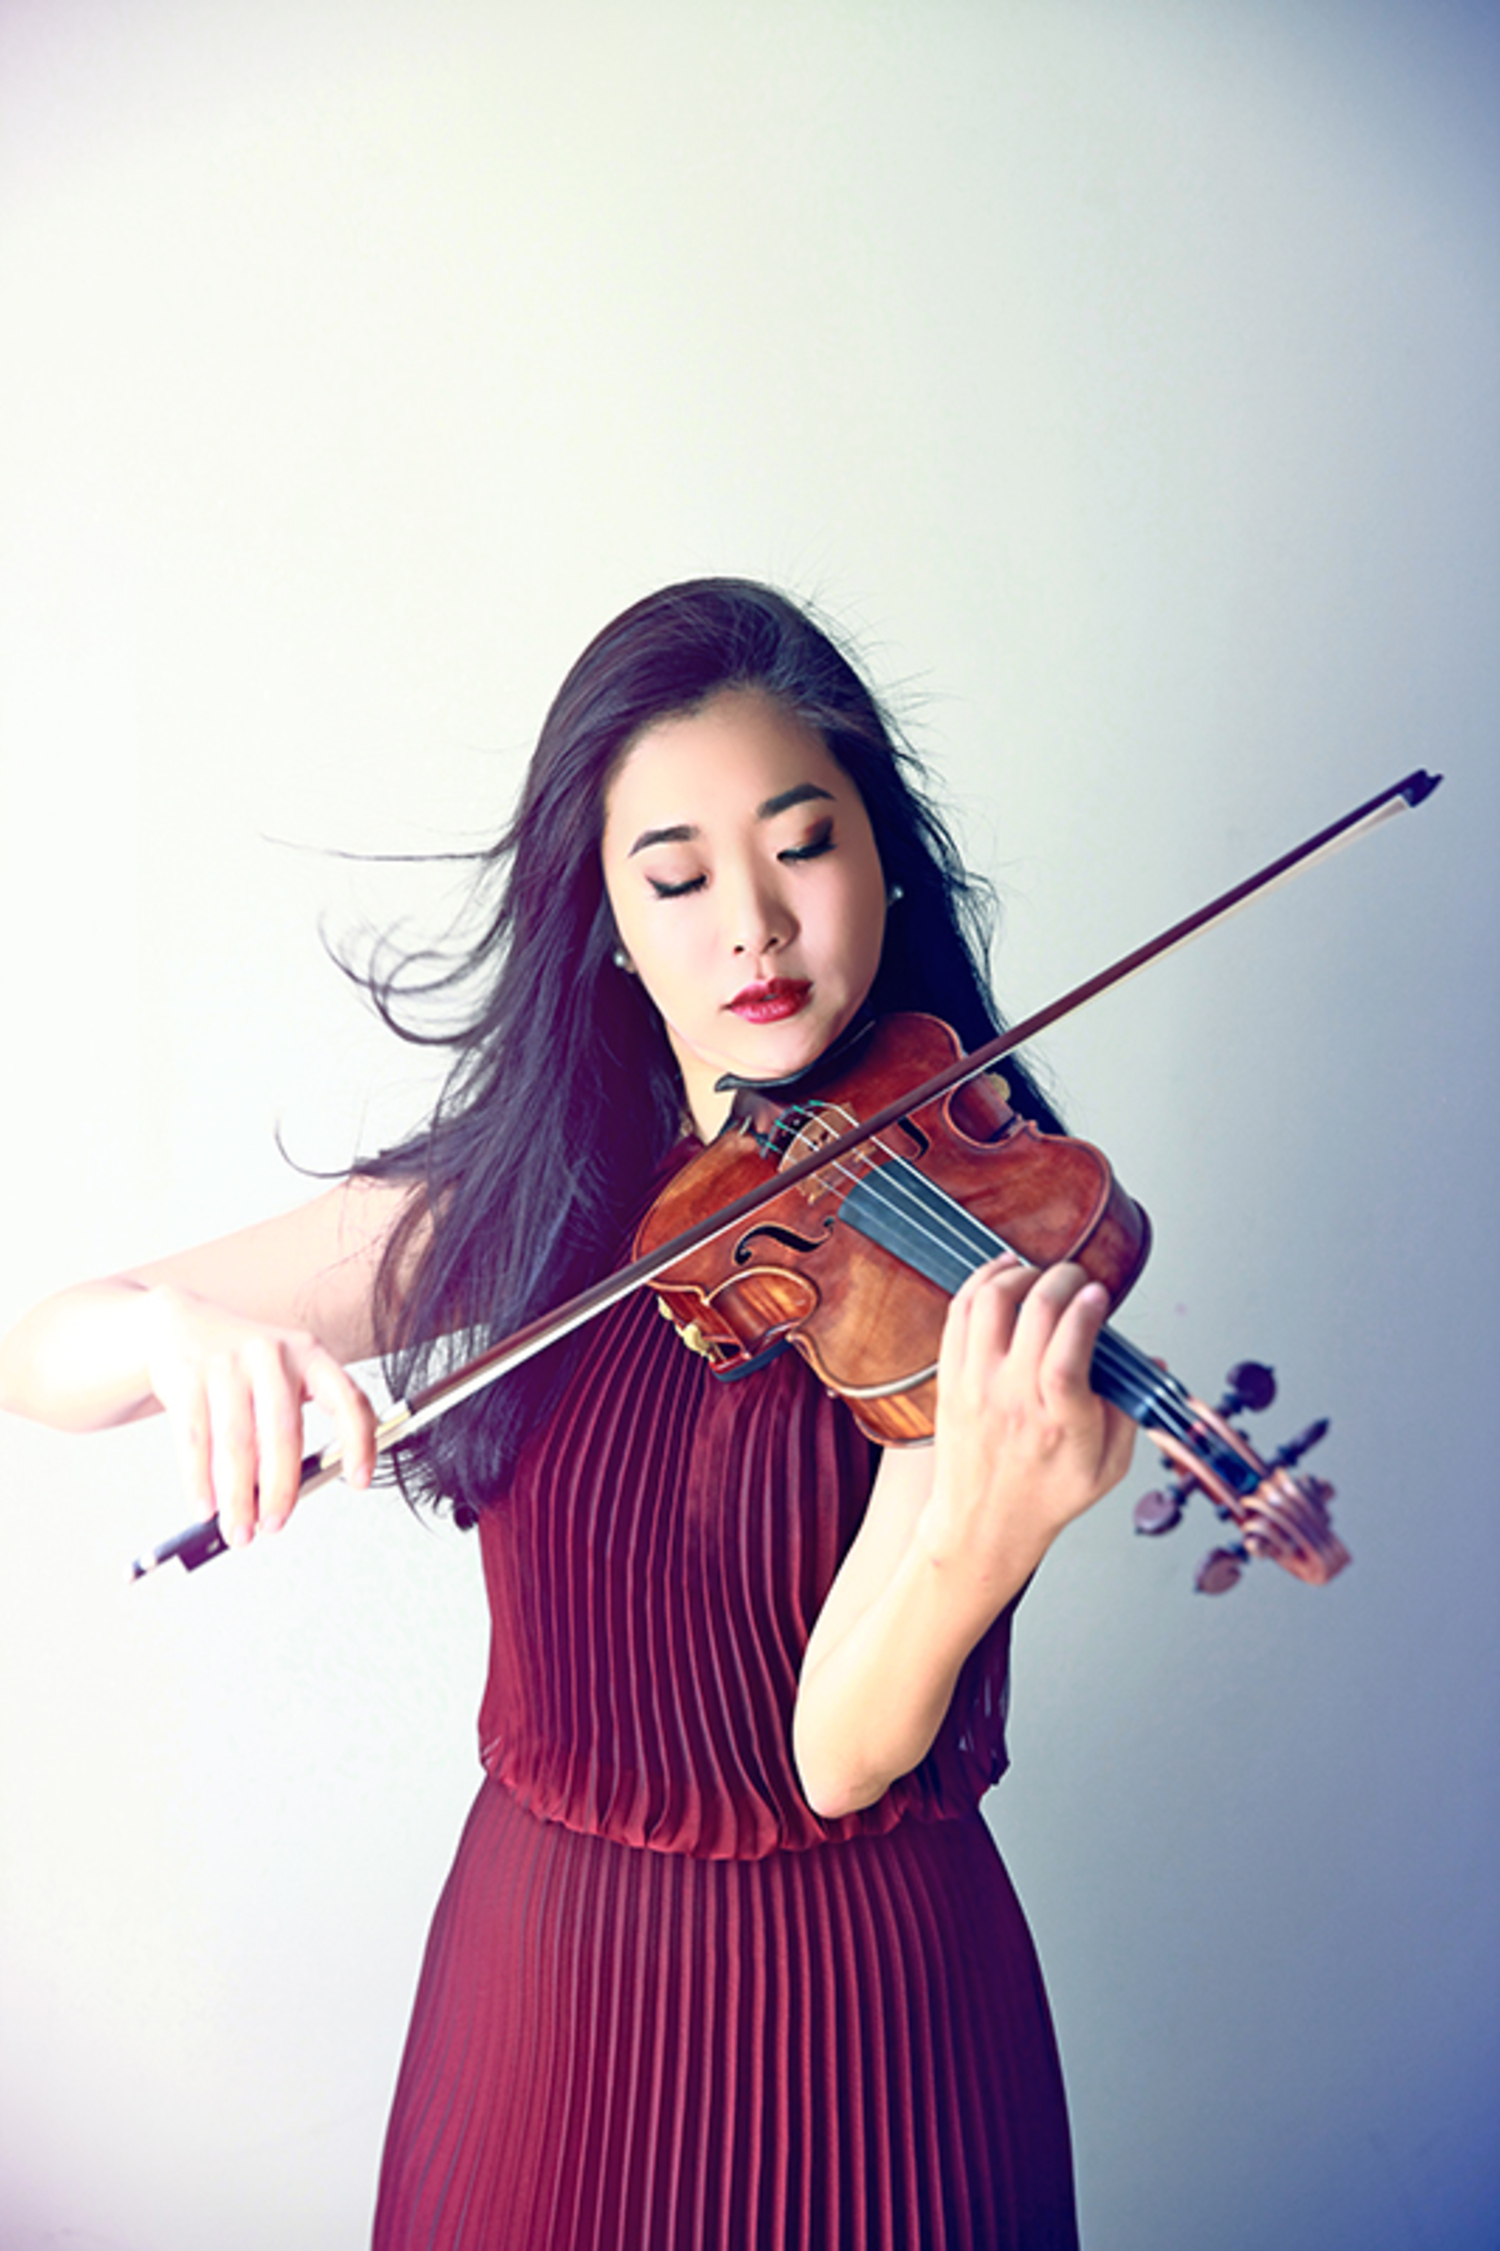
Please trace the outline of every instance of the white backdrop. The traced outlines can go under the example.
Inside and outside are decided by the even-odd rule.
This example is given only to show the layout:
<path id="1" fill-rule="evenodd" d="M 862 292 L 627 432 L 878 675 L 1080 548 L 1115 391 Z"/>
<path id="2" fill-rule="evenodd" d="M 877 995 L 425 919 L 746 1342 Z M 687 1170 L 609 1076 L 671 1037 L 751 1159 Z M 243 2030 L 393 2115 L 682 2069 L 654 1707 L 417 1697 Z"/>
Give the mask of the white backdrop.
<path id="1" fill-rule="evenodd" d="M 1001 990 L 1017 1015 L 1415 764 L 1447 771 L 1435 800 L 1080 1019 L 1045 1049 L 1063 1103 L 1157 1218 L 1157 1252 L 1124 1326 L 1204 1391 L 1248 1352 L 1282 1371 L 1273 1439 L 1323 1413 L 1352 1571 L 1323 1593 L 1262 1567 L 1220 1604 L 1190 1593 L 1203 1519 L 1154 1547 L 1130 1538 L 1128 1488 L 1067 1539 L 1025 1605 L 1009 1777 L 993 1810 L 1046 1960 L 1070 2082 L 1090 2251 L 1477 2251 L 1496 2242 L 1495 1376 L 1497 415 L 1496 9 L 1449 0 L 630 0 L 630 4 L 0 0 L 0 688 L 7 1217 L 0 1323 L 45 1290 L 243 1222 L 306 1192 L 275 1149 L 328 1168 L 417 1115 L 425 1082 L 326 965 L 317 931 L 447 912 L 445 876 L 328 856 L 462 847 L 495 832 L 552 688 L 594 628 L 652 584 L 707 570 L 766 576 L 819 600 L 855 634 L 949 786 L 972 854 L 1007 895 Z M 484 1626 L 473 1546 L 378 1499 L 321 1496 L 280 1543 L 126 1591 L 122 1560 L 183 1518 L 159 1426 L 79 1442 L 8 1423 L 4 1448 L 0 2236 L 4 2251 L 343 2251 L 364 2239 L 381 2130 L 427 1918 L 471 1792 Z"/>

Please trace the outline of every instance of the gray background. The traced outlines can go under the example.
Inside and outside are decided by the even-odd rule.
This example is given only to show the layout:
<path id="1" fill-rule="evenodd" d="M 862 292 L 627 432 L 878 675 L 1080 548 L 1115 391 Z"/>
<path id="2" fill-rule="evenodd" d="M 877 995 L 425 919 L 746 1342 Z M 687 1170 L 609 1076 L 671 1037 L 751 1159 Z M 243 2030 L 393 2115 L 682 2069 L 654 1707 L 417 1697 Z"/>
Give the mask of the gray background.
<path id="1" fill-rule="evenodd" d="M 970 851 L 1007 895 L 1001 990 L 1018 1015 L 1416 763 L 1448 771 L 1440 796 L 1051 1037 L 1045 1055 L 1066 1108 L 1156 1215 L 1157 1253 L 1124 1326 L 1204 1391 L 1247 1352 L 1281 1369 L 1273 1440 L 1322 1412 L 1353 1571 L 1322 1593 L 1263 1568 L 1219 1605 L 1189 1592 L 1205 1520 L 1153 1548 L 1128 1531 L 1151 1460 L 1050 1559 L 1019 1632 L 1012 1773 L 993 1810 L 1046 1959 L 1074 2102 L 1083 2214 L 1091 2251 L 1466 2251 L 1497 2243 L 1494 1317 L 1497 11 L 1416 0 L 1314 5 L 845 0 L 260 6 L 0 0 L 0 574 L 6 1219 L 2 1319 L 48 1288 L 247 1221 L 306 1192 L 274 1147 L 327 1168 L 418 1114 L 422 1067 L 379 1035 L 320 955 L 317 930 L 450 912 L 450 877 L 325 856 L 460 847 L 494 833 L 551 690 L 592 630 L 653 583 L 706 570 L 766 575 L 820 601 L 855 634 L 948 786 Z M 338 2251 L 358 2244 L 425 1924 L 471 1792 L 484 1627 L 473 1547 L 335 1491 L 249 1558 L 123 1590 L 122 1559 L 182 1520 L 169 1441 L 158 1426 L 79 1443 L 9 1424 L 3 1446 L 0 2241 L 8 2251 Z"/>

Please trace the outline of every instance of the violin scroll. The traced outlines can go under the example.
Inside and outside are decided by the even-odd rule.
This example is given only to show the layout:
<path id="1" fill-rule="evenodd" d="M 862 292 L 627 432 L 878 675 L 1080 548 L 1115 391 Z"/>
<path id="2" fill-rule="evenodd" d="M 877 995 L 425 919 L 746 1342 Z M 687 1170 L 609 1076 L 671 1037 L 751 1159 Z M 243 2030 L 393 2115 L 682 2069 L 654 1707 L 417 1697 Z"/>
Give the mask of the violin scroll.
<path id="1" fill-rule="evenodd" d="M 1136 1532 L 1155 1538 L 1177 1527 L 1192 1492 L 1202 1491 L 1221 1519 L 1234 1526 L 1237 1538 L 1210 1551 L 1199 1564 L 1194 1581 L 1197 1591 L 1218 1595 L 1236 1584 L 1247 1562 L 1265 1556 L 1308 1584 L 1326 1585 L 1352 1558 L 1332 1529 L 1329 1510 L 1335 1487 L 1317 1476 L 1292 1474 L 1293 1466 L 1328 1433 L 1327 1418 L 1316 1420 L 1267 1459 L 1262 1457 L 1230 1418 L 1269 1407 L 1277 1394 L 1273 1370 L 1248 1360 L 1230 1369 L 1224 1394 L 1214 1409 L 1189 1399 L 1195 1423 L 1180 1436 L 1153 1428 L 1151 1435 L 1174 1476 L 1167 1485 L 1143 1495 L 1134 1508 Z M 1223 1474 L 1231 1461 L 1237 1475 Z"/>

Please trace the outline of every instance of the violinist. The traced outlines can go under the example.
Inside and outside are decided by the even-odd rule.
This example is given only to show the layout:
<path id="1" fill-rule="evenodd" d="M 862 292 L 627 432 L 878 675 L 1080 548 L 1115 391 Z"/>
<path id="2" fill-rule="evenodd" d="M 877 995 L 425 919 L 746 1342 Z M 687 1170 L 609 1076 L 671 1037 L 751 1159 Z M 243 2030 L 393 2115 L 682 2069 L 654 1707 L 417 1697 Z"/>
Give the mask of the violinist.
<path id="1" fill-rule="evenodd" d="M 1038 1271 L 1000 1257 L 958 1289 L 942 1335 L 934 1443 L 879 1449 L 794 1350 L 725 1370 L 691 1349 L 642 1291 L 423 1432 L 399 1456 L 407 1492 L 476 1524 L 493 1625 L 479 1728 L 484 1779 L 434 1918 L 388 2133 L 375 2224 L 376 2251 L 958 2251 L 1051 2251 L 1077 2242 L 1067 2124 L 1055 2044 L 1032 1942 L 978 1803 L 1003 1770 L 1006 1670 L 1013 1607 L 1054 1538 L 1125 1473 L 1135 1426 L 1088 1383 L 1107 1291 L 1071 1264 Z M 481 935 L 443 988 L 465 1002 L 449 1077 L 426 1128 L 288 1216 L 47 1300 L 0 1347 L 0 1403 L 68 1430 L 169 1415 L 191 1499 L 237 1546 L 282 1527 L 295 1508 L 306 1403 L 330 1414 L 352 1485 L 373 1478 L 375 1411 L 345 1365 L 381 1354 L 397 1398 L 622 1261 L 652 1196 L 721 1131 L 740 1087 L 795 1082 L 870 1012 L 929 1011 L 972 1047 L 995 1030 L 982 902 L 873 694 L 827 632 L 774 590 L 715 578 L 652 594 L 603 630 L 570 671 L 546 719 L 513 822 L 477 868 Z M 396 967 L 369 982 L 397 1029 L 429 983 Z M 1051 1128 L 1048 1106 L 1011 1063 L 1011 1104 Z"/>

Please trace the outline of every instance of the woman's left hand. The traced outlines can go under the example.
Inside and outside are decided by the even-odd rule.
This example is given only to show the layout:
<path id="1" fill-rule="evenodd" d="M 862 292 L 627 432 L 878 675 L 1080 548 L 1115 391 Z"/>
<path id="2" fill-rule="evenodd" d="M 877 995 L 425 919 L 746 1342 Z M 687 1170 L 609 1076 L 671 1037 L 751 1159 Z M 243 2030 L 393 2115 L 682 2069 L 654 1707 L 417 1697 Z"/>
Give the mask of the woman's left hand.
<path id="1" fill-rule="evenodd" d="M 920 1531 L 928 1554 L 962 1569 L 976 1598 L 992 1587 L 1002 1602 L 1036 1565 L 1059 1531 L 1118 1482 L 1129 1465 L 1136 1426 L 1124 1412 L 1092 1391 L 1089 1378 L 1094 1346 L 1108 1308 L 1108 1292 L 1073 1263 L 1032 1270 L 1007 1254 L 976 1271 L 954 1296 L 940 1350 L 933 1484 Z"/>
<path id="2" fill-rule="evenodd" d="M 958 1291 L 947 1318 L 939 1363 L 935 1446 L 890 1450 L 882 1463 L 866 1517 L 840 1568 L 809 1641 L 794 1720 L 794 1744 L 805 1793 L 815 1810 L 829 1819 L 871 1804 L 930 1750 L 969 1652 L 1030 1577 L 1058 1532 L 1120 1480 L 1129 1464 L 1135 1424 L 1092 1391 L 1088 1375 L 1108 1296 L 1074 1264 L 1033 1271 L 1007 1256 L 979 1270 Z"/>

